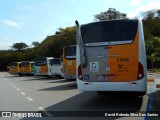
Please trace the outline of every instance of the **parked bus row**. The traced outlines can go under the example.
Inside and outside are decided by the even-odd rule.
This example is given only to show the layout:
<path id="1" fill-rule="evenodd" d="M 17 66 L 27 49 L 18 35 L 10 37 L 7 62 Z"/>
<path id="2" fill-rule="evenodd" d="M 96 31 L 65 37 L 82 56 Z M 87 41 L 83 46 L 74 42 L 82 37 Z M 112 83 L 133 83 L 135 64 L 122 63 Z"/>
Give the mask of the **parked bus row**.
<path id="1" fill-rule="evenodd" d="M 64 77 L 66 79 L 76 79 L 76 45 L 72 45 L 63 48 L 63 54 L 61 58 L 47 57 L 43 57 L 35 58 L 34 61 L 29 61 L 13 62 L 9 64 L 9 73 L 16 75 L 21 75 L 19 76 L 28 75 L 32 75 L 41 76 L 50 77 L 55 76 L 60 78 Z"/>
<path id="2" fill-rule="evenodd" d="M 82 25 L 79 25 L 78 21 L 76 21 L 77 29 L 77 45 L 74 45 L 63 48 L 63 52 L 62 59 L 48 58 L 36 58 L 34 62 L 35 75 L 51 76 L 54 75 L 62 76 L 61 73 L 65 79 L 72 79 L 76 78 L 78 87 L 79 90 L 84 91 L 97 91 L 98 94 L 102 94 L 105 91 L 113 91 L 130 92 L 142 95 L 146 94 L 147 86 L 147 73 L 146 56 L 144 38 L 143 28 L 142 21 L 136 19 L 132 20 L 126 19 L 121 20 L 114 20 L 95 22 Z M 55 64 L 61 66 L 61 69 L 55 66 Z M 17 65 L 21 65 L 18 62 Z M 18 73 L 22 72 L 15 72 Z"/>

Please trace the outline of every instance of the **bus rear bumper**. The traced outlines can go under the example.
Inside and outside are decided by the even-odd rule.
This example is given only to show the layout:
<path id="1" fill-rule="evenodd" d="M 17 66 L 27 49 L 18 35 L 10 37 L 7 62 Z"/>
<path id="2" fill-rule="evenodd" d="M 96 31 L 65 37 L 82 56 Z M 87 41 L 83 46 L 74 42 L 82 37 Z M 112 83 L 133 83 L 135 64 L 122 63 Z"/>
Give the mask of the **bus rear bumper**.
<path id="1" fill-rule="evenodd" d="M 68 79 L 76 79 L 76 74 L 68 74 L 63 76 L 65 77 L 63 78 Z"/>
<path id="2" fill-rule="evenodd" d="M 131 82 L 88 82 L 82 81 L 78 79 L 77 80 L 78 90 L 83 91 L 125 91 L 129 92 L 127 91 L 132 92 L 146 92 L 147 88 L 147 85 L 146 78 L 144 78 L 142 79 L 137 81 Z"/>
<path id="3" fill-rule="evenodd" d="M 53 75 L 46 73 L 36 73 L 33 75 L 38 76 L 42 76 L 47 77 L 51 77 Z"/>

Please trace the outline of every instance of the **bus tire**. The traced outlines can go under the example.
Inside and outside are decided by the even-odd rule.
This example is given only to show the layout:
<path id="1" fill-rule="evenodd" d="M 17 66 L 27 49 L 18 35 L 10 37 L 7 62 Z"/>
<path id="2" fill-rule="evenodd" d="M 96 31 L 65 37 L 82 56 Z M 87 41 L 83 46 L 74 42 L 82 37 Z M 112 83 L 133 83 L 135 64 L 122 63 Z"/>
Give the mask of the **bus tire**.
<path id="1" fill-rule="evenodd" d="M 52 78 L 52 76 L 47 76 L 47 78 Z"/>
<path id="2" fill-rule="evenodd" d="M 56 76 L 60 79 L 62 78 L 61 75 Z"/>

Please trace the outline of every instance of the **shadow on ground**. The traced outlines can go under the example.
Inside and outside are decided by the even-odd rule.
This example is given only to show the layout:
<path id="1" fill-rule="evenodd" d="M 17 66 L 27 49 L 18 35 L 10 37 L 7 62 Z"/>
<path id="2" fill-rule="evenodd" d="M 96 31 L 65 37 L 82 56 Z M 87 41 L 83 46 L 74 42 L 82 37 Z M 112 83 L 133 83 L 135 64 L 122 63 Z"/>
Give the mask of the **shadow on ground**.
<path id="1" fill-rule="evenodd" d="M 61 102 L 51 106 L 47 108 L 44 109 L 49 112 L 53 117 L 45 118 L 49 119 L 60 120 L 58 119 L 65 120 L 87 120 L 105 120 L 108 118 L 104 117 L 105 112 L 114 112 L 119 111 L 123 112 L 128 112 L 130 111 L 135 113 L 140 111 L 143 99 L 143 97 L 133 97 L 128 94 L 124 94 L 120 93 L 114 94 L 104 95 L 100 96 L 98 95 L 94 92 L 85 92 L 81 93 L 72 97 Z M 108 119 L 113 120 L 114 120 L 121 117 L 111 117 Z M 100 115 L 102 115 L 101 117 L 97 117 Z M 25 119 L 26 118 L 22 119 L 25 120 Z"/>
<path id="2" fill-rule="evenodd" d="M 56 86 L 43 89 L 37 90 L 40 91 L 59 91 L 68 90 L 77 89 L 77 83 L 75 82 L 67 84 L 63 85 L 60 85 Z"/>

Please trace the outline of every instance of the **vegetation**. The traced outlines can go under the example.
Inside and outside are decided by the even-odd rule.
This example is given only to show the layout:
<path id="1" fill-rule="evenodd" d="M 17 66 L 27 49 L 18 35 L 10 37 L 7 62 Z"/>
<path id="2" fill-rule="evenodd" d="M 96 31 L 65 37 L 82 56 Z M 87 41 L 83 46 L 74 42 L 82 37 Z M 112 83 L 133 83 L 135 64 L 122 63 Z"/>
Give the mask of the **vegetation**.
<path id="1" fill-rule="evenodd" d="M 147 60 L 148 68 L 159 68 L 160 66 L 160 10 L 154 10 L 146 12 L 144 17 L 143 20 L 144 30 L 144 34 L 146 46 Z"/>
<path id="2" fill-rule="evenodd" d="M 32 61 L 35 59 L 33 58 L 42 57 L 61 57 L 62 53 L 63 46 L 64 47 L 69 45 L 73 45 L 76 44 L 76 28 L 75 26 L 73 27 L 68 27 L 64 29 L 63 28 L 59 28 L 57 32 L 53 35 L 49 36 L 46 37 L 44 41 L 41 42 L 43 43 L 36 42 L 38 41 L 33 41 L 32 44 L 33 47 L 31 48 L 28 47 L 28 45 L 20 43 L 17 43 L 13 44 L 12 49 L 13 50 L 0 50 L 0 71 L 6 70 L 9 63 L 11 62 L 22 61 L 26 60 L 27 61 Z"/>
<path id="3" fill-rule="evenodd" d="M 61 28 L 60 28 L 56 31 L 54 35 L 48 36 L 40 43 L 36 41 L 32 41 L 32 47 L 30 48 L 29 49 L 28 45 L 22 42 L 20 43 L 14 43 L 11 50 L 0 50 L 0 71 L 2 70 L 6 70 L 6 66 L 11 62 L 27 60 L 30 61 L 34 60 L 34 58 L 39 57 L 59 57 L 62 55 L 62 51 L 63 47 L 76 44 L 76 28 L 74 25 L 73 27 Z M 152 10 L 144 13 L 143 14 L 143 20 L 142 20 L 144 28 L 144 34 L 146 47 L 147 57 L 147 61 L 148 67 L 149 69 L 158 68 L 160 67 L 160 17 L 160 10 Z M 94 16 L 94 21 L 98 21 L 114 19 L 128 19 L 126 14 L 118 11 L 114 8 L 109 8 L 107 11 L 99 13 Z"/>
<path id="4" fill-rule="evenodd" d="M 109 8 L 107 11 L 103 12 L 99 13 L 101 14 L 97 14 L 93 17 L 95 17 L 94 20 L 97 21 L 109 20 L 116 19 L 127 19 L 127 15 L 124 13 L 122 13 L 118 11 L 114 8 Z"/>
<path id="5" fill-rule="evenodd" d="M 28 46 L 26 43 L 20 42 L 22 43 L 14 43 L 12 47 L 13 51 L 14 50 L 20 51 L 26 49 Z"/>

